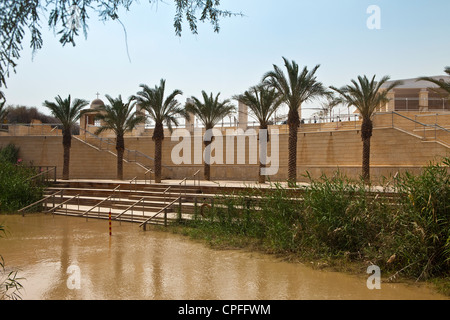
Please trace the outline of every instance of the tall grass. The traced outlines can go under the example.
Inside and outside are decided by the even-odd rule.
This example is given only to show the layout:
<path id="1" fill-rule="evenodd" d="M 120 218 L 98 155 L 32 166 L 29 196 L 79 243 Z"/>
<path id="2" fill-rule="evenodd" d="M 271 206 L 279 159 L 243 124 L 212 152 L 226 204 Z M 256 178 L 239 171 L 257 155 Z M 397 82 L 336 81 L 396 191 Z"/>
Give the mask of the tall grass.
<path id="1" fill-rule="evenodd" d="M 397 190 L 401 195 L 399 213 L 395 222 L 395 229 L 399 232 L 396 245 L 397 249 L 396 253 L 398 266 L 408 267 L 410 273 L 420 278 L 426 278 L 444 274 L 450 275 L 450 176 L 449 172 L 450 164 L 450 158 L 446 157 L 442 162 L 432 163 L 425 168 L 421 174 L 417 176 L 407 173 L 399 177 L 397 183 Z"/>
<path id="2" fill-rule="evenodd" d="M 13 212 L 18 210 L 21 208 L 42 198 L 43 194 L 43 188 L 29 179 L 37 173 L 34 170 L 18 163 L 18 154 L 19 150 L 10 144 L 0 150 L 0 212 Z"/>
<path id="3" fill-rule="evenodd" d="M 0 254 L 0 300 L 17 300 L 21 299 L 21 291 L 23 288 L 22 284 L 19 281 L 23 279 L 18 278 L 18 271 L 6 271 L 5 261 Z M 5 229 L 3 225 L 0 225 L 0 240 L 5 233 Z"/>
<path id="4" fill-rule="evenodd" d="M 369 261 L 379 266 L 384 270 L 393 274 L 400 272 L 404 275 L 418 279 L 426 279 L 432 277 L 450 276 L 450 191 L 449 158 L 445 158 L 442 162 L 429 164 L 420 175 L 404 174 L 396 177 L 396 194 L 386 191 L 374 192 L 361 180 L 351 180 L 338 172 L 332 177 L 323 176 L 319 179 L 312 179 L 308 174 L 309 182 L 308 186 L 302 189 L 285 188 L 278 184 L 273 185 L 270 190 L 256 188 L 240 193 L 222 195 L 214 199 L 214 205 L 205 207 L 201 216 L 198 211 L 195 219 L 189 223 L 190 233 L 216 244 L 231 245 L 239 238 L 242 245 L 247 240 L 253 244 L 258 243 L 259 247 L 270 252 L 295 254 L 300 257 L 317 258 L 335 258 L 353 261 Z"/>
<path id="5" fill-rule="evenodd" d="M 344 256 L 348 258 L 362 257 L 369 254 L 373 255 L 379 252 L 381 244 L 381 233 L 387 225 L 388 213 L 390 209 L 388 204 L 382 201 L 378 201 L 372 192 L 365 185 L 363 180 L 354 181 L 337 172 L 332 178 L 324 176 L 317 180 L 310 179 L 310 184 L 307 188 L 304 196 L 305 202 L 304 218 L 305 224 L 302 246 L 311 248 L 313 254 L 320 256 Z"/>

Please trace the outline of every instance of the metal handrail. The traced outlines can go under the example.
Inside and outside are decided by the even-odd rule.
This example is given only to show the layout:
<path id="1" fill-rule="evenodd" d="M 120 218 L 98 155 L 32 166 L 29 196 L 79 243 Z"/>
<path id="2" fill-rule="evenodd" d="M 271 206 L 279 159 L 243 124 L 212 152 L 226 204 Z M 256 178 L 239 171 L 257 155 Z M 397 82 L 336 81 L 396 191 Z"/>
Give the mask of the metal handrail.
<path id="1" fill-rule="evenodd" d="M 56 181 L 56 166 L 55 166 L 53 167 L 51 168 L 53 169 L 50 169 L 44 172 L 42 172 L 34 176 L 27 179 L 26 181 L 28 181 L 32 180 L 49 173 L 49 172 L 54 171 L 55 175 L 54 176 L 54 181 Z"/>
<path id="2" fill-rule="evenodd" d="M 172 186 L 170 186 L 163 192 L 164 200 L 164 206 L 166 203 L 166 193 L 171 190 Z"/>
<path id="3" fill-rule="evenodd" d="M 153 173 L 155 172 L 151 169 L 147 170 L 144 174 L 144 179 L 146 185 L 147 183 L 147 174 L 149 173 Z M 150 178 L 149 181 L 151 185 L 151 176 L 150 174 Z"/>
<path id="4" fill-rule="evenodd" d="M 420 125 L 427 127 L 435 128 L 437 127 L 448 132 L 450 132 L 449 130 L 440 126 L 436 124 L 427 124 L 420 122 L 416 120 L 403 115 L 398 113 L 394 111 L 393 110 L 392 114 L 396 115 L 413 122 Z"/>
<path id="5" fill-rule="evenodd" d="M 197 170 L 197 172 L 193 175 L 194 181 L 194 185 L 195 187 L 195 182 L 196 180 L 195 179 L 197 175 L 201 172 L 201 170 Z M 200 186 L 200 176 L 198 179 L 198 186 Z"/>
<path id="6" fill-rule="evenodd" d="M 98 207 L 105 202 L 109 200 L 113 197 L 115 192 L 120 188 L 120 185 L 119 185 L 113 190 L 113 194 L 112 194 L 105 199 L 101 201 L 91 208 L 85 212 L 81 214 L 79 214 L 79 216 L 83 216 L 89 213 L 93 210 Z"/>
<path id="7" fill-rule="evenodd" d="M 121 213 L 112 219 L 116 220 L 127 212 L 132 209 L 137 205 L 145 200 L 145 198 L 143 198 L 141 199 L 129 207 Z"/>
<path id="8" fill-rule="evenodd" d="M 186 188 L 186 186 L 187 178 L 185 178 L 179 183 L 180 189 L 180 199 L 181 197 L 182 191 L 181 186 L 184 182 L 185 198 L 187 193 Z"/>
<path id="9" fill-rule="evenodd" d="M 65 204 L 66 204 L 72 200 L 76 198 L 79 198 L 80 194 L 77 194 L 77 195 L 63 202 L 51 209 L 46 212 L 50 213 L 54 211 Z"/>
<path id="10" fill-rule="evenodd" d="M 437 124 L 426 124 L 410 118 L 398 113 L 394 111 L 392 111 L 392 127 L 395 128 L 394 121 L 394 115 L 395 115 L 399 116 L 416 124 L 423 126 L 424 130 L 424 140 L 426 137 L 426 128 L 434 128 L 435 132 L 435 139 L 437 142 L 437 131 L 438 129 L 443 131 L 446 132 L 450 133 L 450 130 L 444 128 Z"/>
<path id="11" fill-rule="evenodd" d="M 112 197 L 112 195 L 109 196 L 105 199 L 101 201 L 91 208 L 85 212 L 81 214 L 78 215 L 80 216 L 84 216 L 89 213 L 94 209 L 98 207 L 105 202 L 111 199 Z"/>
<path id="12" fill-rule="evenodd" d="M 148 159 L 152 162 L 155 162 L 155 159 L 150 157 L 147 155 L 141 152 L 136 150 L 132 150 L 125 148 L 124 151 L 124 160 L 128 161 L 129 162 L 133 162 L 139 164 L 144 167 L 147 167 L 142 163 L 136 160 L 138 156 Z M 114 143 L 111 142 L 109 138 L 102 138 L 86 130 L 87 129 L 80 128 L 80 134 L 82 131 L 86 137 L 86 134 L 98 141 L 100 145 L 97 149 L 102 150 L 102 145 L 104 142 L 107 146 L 110 145 L 114 146 Z M 129 155 L 133 153 L 134 153 L 134 160 L 130 158 L 133 158 Z M 162 165 L 164 167 L 170 170 L 172 170 L 172 169 L 166 166 Z M 109 148 L 108 147 L 105 149 L 109 151 Z M 84 140 L 83 141 L 87 143 L 87 142 L 88 141 Z"/>
<path id="13" fill-rule="evenodd" d="M 137 176 L 135 177 L 131 180 L 130 181 L 130 192 L 131 190 L 131 186 L 134 180 L 135 184 L 135 193 L 137 190 L 137 179 L 138 177 Z"/>
<path id="14" fill-rule="evenodd" d="M 168 205 L 162 209 L 153 216 L 149 218 L 149 219 L 139 225 L 139 227 L 140 227 L 147 224 L 152 220 L 175 204 L 175 203 L 181 199 L 182 198 L 177 198 Z"/>
<path id="15" fill-rule="evenodd" d="M 19 210 L 18 209 L 18 213 L 26 210 L 27 209 L 28 209 L 52 197 L 53 197 L 62 192 L 62 190 L 59 191 L 51 195 L 47 196 L 42 199 L 31 204 Z"/>
<path id="16" fill-rule="evenodd" d="M 434 125 L 441 130 L 445 131 L 449 133 L 450 133 L 450 130 L 441 126 L 437 124 Z"/>

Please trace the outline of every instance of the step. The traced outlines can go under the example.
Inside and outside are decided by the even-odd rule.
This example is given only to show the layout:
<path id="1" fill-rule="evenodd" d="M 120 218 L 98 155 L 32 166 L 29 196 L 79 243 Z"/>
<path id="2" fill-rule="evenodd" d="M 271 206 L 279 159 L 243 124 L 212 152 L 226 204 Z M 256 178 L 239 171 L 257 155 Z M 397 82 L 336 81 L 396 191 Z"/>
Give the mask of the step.
<path id="1" fill-rule="evenodd" d="M 89 188 L 75 187 L 71 186 L 71 187 L 62 188 L 56 187 L 48 187 L 46 190 L 47 195 L 50 195 L 59 191 L 63 190 L 63 194 L 72 194 L 74 195 L 79 194 L 90 195 L 105 196 L 116 195 L 120 196 L 125 197 L 129 195 L 163 195 L 165 190 L 168 188 L 145 188 L 140 190 L 128 189 L 121 189 L 117 190 L 104 188 Z M 174 194 L 172 195 L 189 193 L 192 194 L 200 194 L 200 190 L 191 188 L 173 188 L 166 192 L 166 194 Z"/>
<path id="2" fill-rule="evenodd" d="M 67 211 L 64 209 L 59 209 L 54 211 L 54 214 L 59 215 L 77 217 L 81 218 L 94 219 L 102 219 L 109 220 L 109 211 L 93 212 L 83 215 L 84 212 L 69 208 Z M 124 214 L 118 218 L 115 218 L 120 214 L 116 212 L 111 214 L 112 221 L 132 221 L 141 223 L 146 221 L 150 218 L 154 216 L 156 213 L 142 215 L 142 214 L 133 214 L 128 213 Z M 168 212 L 167 217 L 167 221 L 175 221 L 178 217 L 177 213 L 173 212 Z M 154 218 L 156 220 L 164 220 L 164 215 L 160 214 L 159 216 Z"/>
<path id="3" fill-rule="evenodd" d="M 121 200 L 114 199 L 108 200 L 102 203 L 101 203 L 106 198 L 84 197 L 76 198 L 66 203 L 63 202 L 73 198 L 69 196 L 65 197 L 57 199 L 56 198 L 54 202 L 51 200 L 46 203 L 49 208 L 53 207 L 53 204 L 58 205 L 64 203 L 63 205 L 76 206 L 80 205 L 89 208 L 94 207 L 98 205 L 98 207 L 104 207 L 117 209 L 122 211 L 128 208 L 133 205 L 135 205 L 134 210 L 137 211 L 142 211 L 143 207 L 145 211 L 158 211 L 170 204 L 177 199 L 167 198 L 165 202 L 162 198 L 157 200 L 153 199 L 152 200 L 146 199 L 142 202 L 135 204 L 142 198 L 138 197 L 134 199 L 119 199 Z M 182 200 L 182 204 L 187 201 Z"/>
<path id="4" fill-rule="evenodd" d="M 67 203 L 67 208 L 64 204 L 62 208 L 57 208 L 56 211 L 63 211 L 67 210 L 76 211 L 80 213 L 84 213 L 90 210 L 92 214 L 103 214 L 107 215 L 111 211 L 112 215 L 116 216 L 122 213 L 130 207 L 128 206 L 100 206 L 93 208 L 93 206 L 88 204 L 73 204 Z M 151 216 L 161 211 L 165 207 L 161 206 L 157 207 L 153 206 L 145 206 L 144 208 L 138 207 L 128 210 L 125 214 L 129 214 L 138 215 Z M 47 212 L 52 212 L 53 205 L 47 205 Z M 169 208 L 168 213 L 174 212 L 174 208 Z"/>
<path id="5" fill-rule="evenodd" d="M 109 214 L 89 214 L 84 216 L 80 216 L 80 212 L 75 210 L 61 211 L 58 210 L 53 214 L 61 216 L 66 216 L 82 218 L 87 219 L 92 219 L 109 220 Z M 114 219 L 114 215 L 111 221 L 116 222 L 121 222 L 138 223 L 140 224 L 147 221 L 152 216 L 146 216 L 144 217 L 136 215 L 130 216 L 132 215 L 124 215 L 118 219 Z M 163 215 L 154 218 L 147 224 L 164 226 L 175 222 L 179 219 L 176 214 L 168 214 L 166 221 Z M 183 219 L 190 218 L 185 216 L 184 215 Z"/>

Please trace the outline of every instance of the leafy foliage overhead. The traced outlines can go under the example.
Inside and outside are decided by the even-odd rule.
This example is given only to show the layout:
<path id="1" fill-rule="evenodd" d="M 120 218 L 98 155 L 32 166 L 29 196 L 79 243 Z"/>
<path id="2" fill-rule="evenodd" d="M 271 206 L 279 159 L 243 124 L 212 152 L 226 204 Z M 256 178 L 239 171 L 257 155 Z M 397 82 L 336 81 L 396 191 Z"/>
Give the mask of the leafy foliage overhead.
<path id="1" fill-rule="evenodd" d="M 133 3 L 138 2 L 137 0 L 2 0 L 0 4 L 0 86 L 6 86 L 6 80 L 11 70 L 15 71 L 23 44 L 26 31 L 30 32 L 30 47 L 35 51 L 42 48 L 43 44 L 41 29 L 44 19 L 50 28 L 54 30 L 63 46 L 69 43 L 75 46 L 75 40 L 81 30 L 86 38 L 90 15 L 96 15 L 103 21 L 115 20 L 119 21 L 119 11 L 124 10 L 129 11 Z M 237 14 L 224 10 L 219 9 L 221 0 L 173 0 L 175 5 L 174 27 L 176 36 L 181 36 L 183 23 L 186 20 L 192 33 L 197 34 L 197 23 L 209 21 L 212 25 L 215 32 L 220 32 L 219 21 L 221 17 L 229 17 Z M 151 4 L 160 2 L 163 0 L 146 0 Z"/>

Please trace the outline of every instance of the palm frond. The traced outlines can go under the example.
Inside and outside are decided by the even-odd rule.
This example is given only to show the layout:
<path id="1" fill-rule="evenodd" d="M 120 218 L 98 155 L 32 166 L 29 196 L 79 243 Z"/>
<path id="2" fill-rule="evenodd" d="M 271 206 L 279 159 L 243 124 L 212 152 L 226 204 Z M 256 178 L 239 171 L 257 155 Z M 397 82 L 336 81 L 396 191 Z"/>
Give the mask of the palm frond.
<path id="1" fill-rule="evenodd" d="M 267 85 L 263 83 L 256 86 L 252 87 L 247 91 L 243 94 L 235 96 L 233 98 L 249 107 L 249 108 L 259 122 L 261 126 L 267 126 L 271 117 L 278 108 L 283 102 L 281 94 L 276 90 L 267 86 Z"/>
<path id="2" fill-rule="evenodd" d="M 354 80 L 351 80 L 351 85 L 348 85 L 341 88 L 337 88 L 332 86 L 330 88 L 335 91 L 340 95 L 336 100 L 337 102 L 342 103 L 348 106 L 355 106 L 363 118 L 367 119 L 371 117 L 377 108 L 383 104 L 388 102 L 387 94 L 396 87 L 403 83 L 400 81 L 395 81 L 389 84 L 386 88 L 381 88 L 391 79 L 387 76 L 383 77 L 379 82 L 375 80 L 376 76 L 373 76 L 371 80 L 365 76 L 358 76 L 358 81 Z"/>
<path id="3" fill-rule="evenodd" d="M 419 81 L 425 81 L 430 82 L 438 86 L 438 87 L 446 92 L 446 94 L 450 95 L 450 82 L 440 81 L 440 80 L 429 77 L 420 77 L 416 80 Z M 447 73 L 450 77 L 450 67 L 446 67 L 444 71 L 445 71 L 446 75 Z"/>
<path id="4" fill-rule="evenodd" d="M 204 125 L 206 130 L 212 129 L 224 118 L 235 111 L 235 107 L 228 98 L 222 101 L 219 100 L 220 96 L 219 92 L 215 97 L 212 92 L 209 96 L 205 91 L 202 91 L 203 102 L 196 97 L 192 97 L 193 102 L 186 105 L 186 111 L 191 113 L 197 116 Z"/>
<path id="5" fill-rule="evenodd" d="M 142 84 L 140 86 L 141 90 L 134 96 L 132 98 L 139 106 L 148 112 L 148 117 L 155 122 L 155 126 L 162 127 L 165 123 L 171 131 L 173 125 L 179 126 L 176 120 L 176 116 L 186 116 L 184 109 L 179 108 L 180 104 L 176 99 L 177 96 L 183 94 L 181 90 L 176 89 L 165 98 L 166 81 L 162 78 L 159 85 L 151 89 L 148 85 Z"/>
<path id="6" fill-rule="evenodd" d="M 88 105 L 88 101 L 80 99 L 73 99 L 73 103 L 70 95 L 64 99 L 60 96 L 55 97 L 55 102 L 51 102 L 46 100 L 43 105 L 48 108 L 51 112 L 61 123 L 65 129 L 69 129 L 78 121 L 81 116 L 82 109 Z"/>
<path id="7" fill-rule="evenodd" d="M 9 112 L 9 110 L 5 107 L 6 105 L 6 101 L 2 101 L 4 102 L 0 102 L 0 123 L 2 123 L 7 116 Z"/>
<path id="8" fill-rule="evenodd" d="M 311 71 L 306 66 L 300 71 L 299 65 L 294 61 L 290 61 L 283 57 L 287 74 L 282 71 L 280 67 L 274 65 L 274 70 L 266 73 L 263 77 L 262 81 L 269 86 L 277 90 L 291 111 L 296 110 L 304 103 L 328 94 L 328 92 L 321 82 L 318 81 L 316 75 L 320 65 L 316 65 Z"/>
<path id="9" fill-rule="evenodd" d="M 134 130 L 136 126 L 145 121 L 145 117 L 134 110 L 135 108 L 135 102 L 130 99 L 125 103 L 120 95 L 116 98 L 106 95 L 109 104 L 103 105 L 96 108 L 97 114 L 95 118 L 102 121 L 103 125 L 96 130 L 96 135 L 106 131 L 111 130 L 118 136 L 123 136 L 127 132 Z"/>

